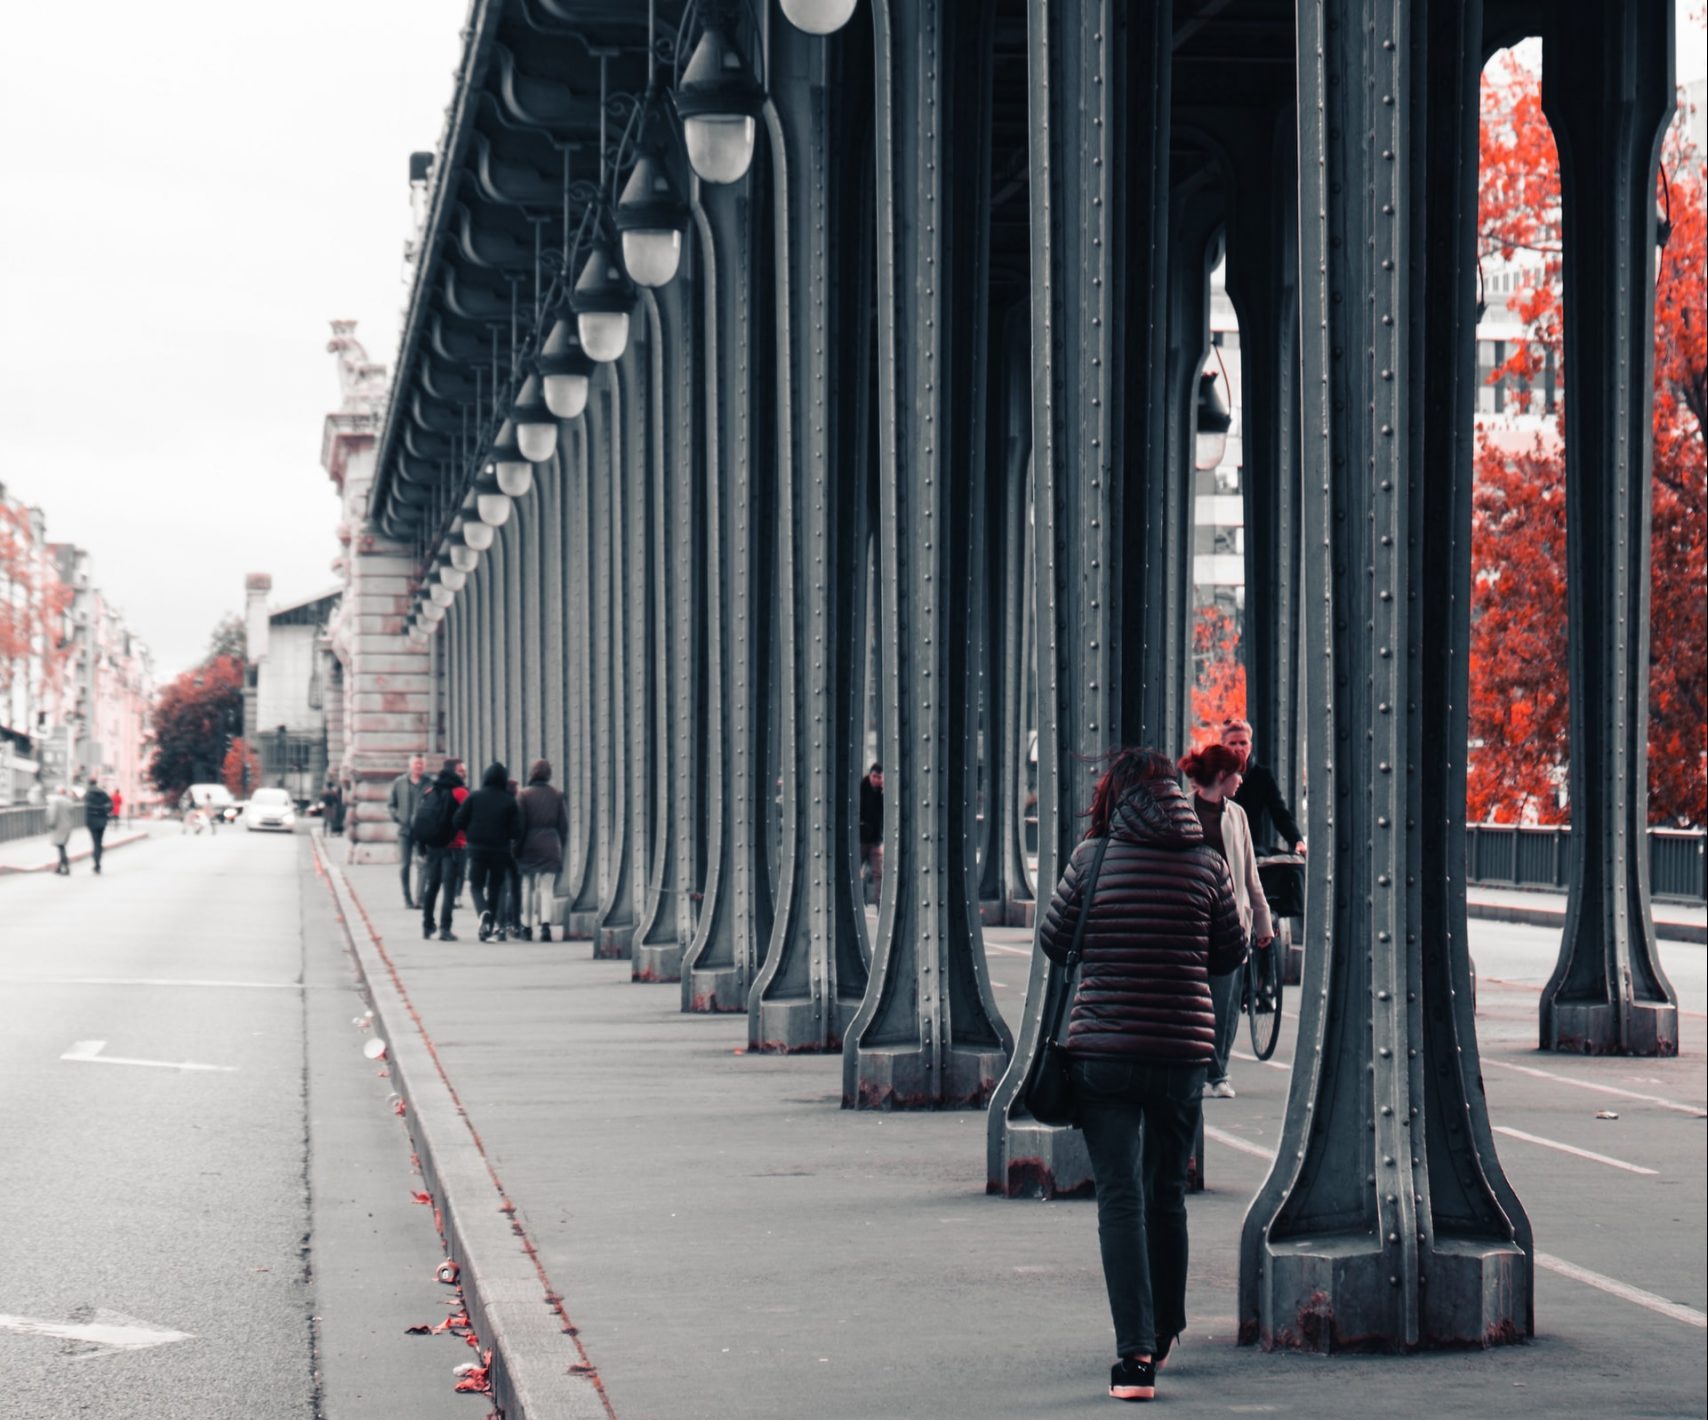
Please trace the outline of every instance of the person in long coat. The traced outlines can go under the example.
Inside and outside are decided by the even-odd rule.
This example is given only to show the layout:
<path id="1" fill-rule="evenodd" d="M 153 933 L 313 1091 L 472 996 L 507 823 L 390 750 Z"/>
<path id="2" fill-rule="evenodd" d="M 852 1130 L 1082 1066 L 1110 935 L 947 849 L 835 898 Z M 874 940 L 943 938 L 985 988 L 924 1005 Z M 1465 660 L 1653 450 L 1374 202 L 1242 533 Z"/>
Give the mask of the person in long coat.
<path id="1" fill-rule="evenodd" d="M 50 841 L 58 851 L 58 862 L 55 868 L 56 875 L 70 875 L 70 866 L 67 847 L 73 832 L 82 820 L 81 808 L 72 798 L 65 786 L 58 786 L 49 800 L 47 817 Z"/>
<path id="2" fill-rule="evenodd" d="M 532 941 L 537 926 L 540 941 L 551 941 L 549 920 L 542 920 L 542 900 L 562 870 L 568 827 L 566 795 L 551 785 L 552 765 L 542 757 L 531 766 L 528 785 L 521 793 L 522 837 L 517 860 L 523 881 L 523 939 Z"/>

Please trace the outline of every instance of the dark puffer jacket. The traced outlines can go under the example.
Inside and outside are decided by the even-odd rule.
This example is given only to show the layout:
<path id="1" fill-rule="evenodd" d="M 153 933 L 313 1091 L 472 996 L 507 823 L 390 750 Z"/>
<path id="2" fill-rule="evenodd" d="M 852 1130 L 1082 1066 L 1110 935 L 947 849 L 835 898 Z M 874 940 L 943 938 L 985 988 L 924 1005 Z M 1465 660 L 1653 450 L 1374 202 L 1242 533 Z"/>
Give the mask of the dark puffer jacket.
<path id="1" fill-rule="evenodd" d="M 458 807 L 454 820 L 455 826 L 466 833 L 470 854 L 494 854 L 509 855 L 521 835 L 521 816 L 516 797 L 508 792 L 508 772 L 503 764 L 495 762 L 485 772 L 481 786 Z"/>
<path id="2" fill-rule="evenodd" d="M 1202 828 L 1187 798 L 1175 780 L 1158 779 L 1136 785 L 1117 806 L 1084 937 L 1080 981 L 1069 1022 L 1067 1049 L 1073 1055 L 1117 1056 L 1159 1064 L 1191 1065 L 1212 1061 L 1215 1017 L 1208 977 L 1232 971 L 1244 962 L 1245 947 L 1228 870 L 1222 858 L 1204 843 Z M 1061 962 L 1070 948 L 1082 905 L 1082 887 L 1098 843 L 1094 838 L 1077 845 L 1047 911 L 1039 939 L 1050 959 Z"/>

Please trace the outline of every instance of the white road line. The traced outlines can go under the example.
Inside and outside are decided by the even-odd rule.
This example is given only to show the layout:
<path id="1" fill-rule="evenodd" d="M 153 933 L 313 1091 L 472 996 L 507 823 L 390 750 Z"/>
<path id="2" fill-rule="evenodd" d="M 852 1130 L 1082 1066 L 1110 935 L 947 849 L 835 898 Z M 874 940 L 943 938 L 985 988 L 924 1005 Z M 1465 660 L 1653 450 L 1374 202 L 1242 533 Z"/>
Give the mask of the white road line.
<path id="1" fill-rule="evenodd" d="M 1508 1127 L 1495 1125 L 1492 1131 L 1512 1138 L 1641 1175 L 1655 1176 L 1658 1170 L 1633 1164 L 1616 1158 Z"/>
<path id="2" fill-rule="evenodd" d="M 305 989 L 304 983 L 296 982 L 182 979 L 72 977 L 60 978 L 6 977 L 1 979 L 8 985 L 73 986 L 122 986 L 211 988 L 220 989 L 268 989 L 298 991 Z"/>
<path id="3" fill-rule="evenodd" d="M 985 942 L 985 950 L 1030 958 L 1033 954 L 1032 949 L 1008 946 L 1004 944 Z"/>
<path id="4" fill-rule="evenodd" d="M 1292 1068 L 1289 1063 L 1272 1059 L 1261 1061 L 1255 1056 L 1233 1048 L 1230 1053 L 1236 1058 L 1252 1063 L 1265 1065 L 1270 1068 L 1286 1072 Z"/>
<path id="5" fill-rule="evenodd" d="M 1675 1320 L 1703 1329 L 1708 1329 L 1708 1314 L 1614 1279 L 1548 1254 L 1537 1252 L 1533 1258 L 1537 1265 L 1565 1277 L 1585 1284 Z"/>
<path id="6" fill-rule="evenodd" d="M 111 1057 L 103 1054 L 106 1042 L 102 1040 L 76 1041 L 71 1049 L 59 1057 L 64 1062 L 121 1065 L 191 1071 L 235 1072 L 236 1067 L 188 1062 L 172 1062 L 121 1057 Z"/>
<path id="7" fill-rule="evenodd" d="M 1274 1158 L 1272 1150 L 1239 1136 L 1206 1124 L 1204 1128 L 1205 1136 L 1238 1151 L 1243 1152 L 1270 1162 Z"/>
<path id="8" fill-rule="evenodd" d="M 1485 1055 L 1481 1058 L 1484 1066 L 1492 1066 L 1586 1090 L 1650 1103 L 1698 1118 L 1708 1115 L 1701 1107 L 1662 1097 L 1629 1090 L 1620 1087 L 1582 1080 L 1536 1068 L 1491 1058 Z"/>
<path id="9" fill-rule="evenodd" d="M 141 1322 L 122 1314 L 100 1309 L 92 1323 L 59 1322 L 11 1315 L 0 1315 L 0 1330 L 77 1341 L 98 1347 L 102 1353 L 140 1350 L 191 1339 L 192 1335 Z"/>
<path id="10" fill-rule="evenodd" d="M 994 987 L 1004 989 L 1009 989 L 1009 984 L 1005 982 L 999 981 L 993 979 L 991 983 Z"/>

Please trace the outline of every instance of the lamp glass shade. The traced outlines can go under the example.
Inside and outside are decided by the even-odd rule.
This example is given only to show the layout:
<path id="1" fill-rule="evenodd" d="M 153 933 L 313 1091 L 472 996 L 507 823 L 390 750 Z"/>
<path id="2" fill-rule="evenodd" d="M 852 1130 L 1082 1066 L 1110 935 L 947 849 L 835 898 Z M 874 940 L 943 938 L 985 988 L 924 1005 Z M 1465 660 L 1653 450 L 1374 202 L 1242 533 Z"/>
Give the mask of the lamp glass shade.
<path id="1" fill-rule="evenodd" d="M 533 463 L 546 462 L 552 458 L 557 448 L 558 429 L 555 420 L 517 422 L 516 434 L 518 446 L 524 458 Z"/>
<path id="2" fill-rule="evenodd" d="M 630 319 L 628 311 L 582 311 L 577 316 L 578 332 L 583 349 L 590 358 L 601 363 L 611 363 L 621 358 L 628 346 Z"/>
<path id="3" fill-rule="evenodd" d="M 453 593 L 461 591 L 466 584 L 468 574 L 452 565 L 447 565 L 440 568 L 438 574 L 439 582 Z"/>
<path id="4" fill-rule="evenodd" d="M 489 526 L 485 520 L 465 522 L 463 529 L 463 539 L 468 547 L 478 553 L 492 548 L 495 537 L 493 526 Z"/>
<path id="5" fill-rule="evenodd" d="M 848 22 L 857 6 L 857 0 L 781 0 L 781 9 L 791 24 L 806 33 L 823 36 L 836 32 Z"/>
<path id="6" fill-rule="evenodd" d="M 473 572 L 479 564 L 479 552 L 466 544 L 452 544 L 449 548 L 449 554 L 452 566 L 464 573 Z"/>
<path id="7" fill-rule="evenodd" d="M 440 583 L 435 583 L 427 590 L 432 603 L 441 607 L 448 607 L 454 599 L 454 594 L 450 588 Z"/>
<path id="8" fill-rule="evenodd" d="M 525 460 L 499 460 L 494 465 L 495 476 L 500 493 L 512 498 L 525 497 L 532 489 L 533 465 Z"/>
<path id="9" fill-rule="evenodd" d="M 621 248 L 624 265 L 632 280 L 639 285 L 652 288 L 664 287 L 673 279 L 679 269 L 683 235 L 675 229 L 655 229 L 641 228 L 625 231 L 621 235 Z"/>
<path id="10" fill-rule="evenodd" d="M 702 180 L 720 185 L 739 182 L 747 173 L 753 160 L 756 134 L 755 120 L 752 116 L 737 114 L 703 114 L 684 118 L 683 135 L 691 166 Z"/>
<path id="11" fill-rule="evenodd" d="M 477 493 L 476 504 L 477 515 L 481 523 L 491 528 L 496 528 L 505 524 L 509 519 L 512 504 L 509 496 L 501 492 L 485 493 Z"/>
<path id="12" fill-rule="evenodd" d="M 433 601 L 428 601 L 421 609 L 421 615 L 431 624 L 435 625 L 444 619 L 446 612 L 445 606 Z"/>
<path id="13" fill-rule="evenodd" d="M 561 419 L 575 419 L 582 415 L 587 405 L 590 381 L 586 374 L 566 373 L 543 375 L 542 382 L 545 402 L 552 413 Z"/>

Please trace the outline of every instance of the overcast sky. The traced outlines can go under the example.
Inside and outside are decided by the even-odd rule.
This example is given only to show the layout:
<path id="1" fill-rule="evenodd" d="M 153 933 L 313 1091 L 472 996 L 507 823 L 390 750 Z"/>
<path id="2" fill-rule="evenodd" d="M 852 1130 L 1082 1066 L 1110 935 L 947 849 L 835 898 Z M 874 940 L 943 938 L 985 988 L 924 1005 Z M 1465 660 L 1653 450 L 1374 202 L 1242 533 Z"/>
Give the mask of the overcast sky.
<path id="1" fill-rule="evenodd" d="M 11 5 L 0 60 L 0 484 L 46 511 L 50 537 L 89 549 L 99 585 L 153 648 L 161 681 L 200 659 L 213 624 L 241 606 L 246 572 L 270 571 L 277 603 L 331 588 L 336 502 L 318 461 L 323 417 L 338 401 L 335 362 L 325 349 L 331 318 L 353 318 L 372 358 L 391 364 L 405 299 L 400 248 L 408 229 L 407 154 L 438 145 L 469 0 L 296 0 L 285 6 L 238 0 L 84 0 L 82 4 Z M 1681 3 L 1679 78 L 1703 73 L 1701 31 L 1683 19 L 1702 7 Z"/>
<path id="2" fill-rule="evenodd" d="M 339 402 L 335 359 L 325 351 L 331 318 L 354 318 L 371 357 L 390 364 L 405 300 L 401 247 L 408 230 L 407 154 L 438 146 L 469 0 L 301 0 L 270 6 L 239 0 L 86 0 L 81 5 L 11 5 L 0 55 L 0 484 L 45 511 L 50 538 L 87 547 L 98 584 L 153 649 L 161 681 L 200 659 L 214 622 L 242 606 L 245 573 L 271 571 L 276 602 L 333 587 L 337 502 L 319 460 L 323 416 Z"/>

